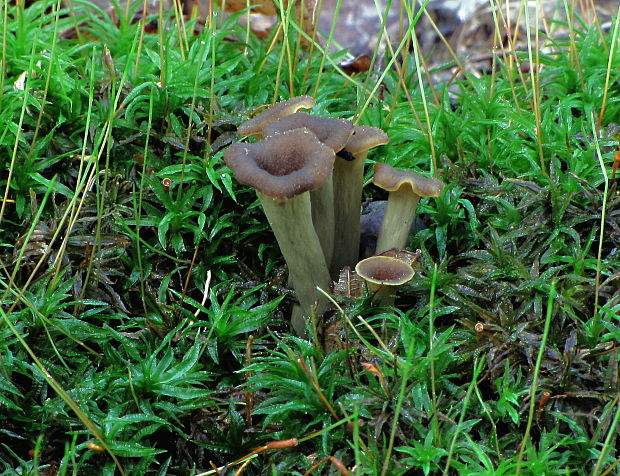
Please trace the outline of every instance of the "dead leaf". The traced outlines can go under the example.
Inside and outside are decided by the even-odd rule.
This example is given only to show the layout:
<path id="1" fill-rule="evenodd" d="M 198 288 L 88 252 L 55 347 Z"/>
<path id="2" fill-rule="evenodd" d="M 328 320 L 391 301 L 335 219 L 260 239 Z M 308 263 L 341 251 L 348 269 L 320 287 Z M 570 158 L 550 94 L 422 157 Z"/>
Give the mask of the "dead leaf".
<path id="1" fill-rule="evenodd" d="M 349 267 L 344 267 L 340 272 L 338 282 L 334 283 L 334 293 L 352 299 L 361 298 L 364 293 L 364 280 L 358 276 L 356 272 L 351 270 Z"/>

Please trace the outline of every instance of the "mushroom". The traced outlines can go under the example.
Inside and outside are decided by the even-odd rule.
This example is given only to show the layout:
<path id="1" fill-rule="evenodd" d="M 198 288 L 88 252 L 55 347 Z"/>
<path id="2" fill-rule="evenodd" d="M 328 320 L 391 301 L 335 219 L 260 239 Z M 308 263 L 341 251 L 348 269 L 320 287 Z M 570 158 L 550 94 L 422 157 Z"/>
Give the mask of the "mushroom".
<path id="1" fill-rule="evenodd" d="M 439 180 L 422 176 L 413 172 L 399 170 L 385 163 L 375 163 L 373 183 L 381 188 L 389 191 L 388 204 L 377 240 L 376 254 L 392 248 L 404 248 L 408 241 L 409 230 L 413 222 L 420 197 L 439 196 L 445 185 Z"/>
<path id="2" fill-rule="evenodd" d="M 391 304 L 389 296 L 393 293 L 394 288 L 403 284 L 411 280 L 415 273 L 414 268 L 406 262 L 397 258 L 386 256 L 372 256 L 357 263 L 355 270 L 358 275 L 363 278 L 366 283 L 369 292 L 373 294 L 372 300 L 381 304 Z"/>
<path id="3" fill-rule="evenodd" d="M 297 112 L 272 123 L 265 128 L 263 133 L 267 137 L 293 129 L 305 127 L 312 131 L 321 142 L 331 148 L 336 152 L 340 151 L 348 141 L 353 133 L 353 124 L 349 121 L 344 119 L 314 116 L 301 112 Z M 333 254 L 335 226 L 333 186 L 331 175 L 323 187 L 310 192 L 312 212 L 312 217 L 315 229 L 319 237 L 328 266 L 330 266 Z"/>
<path id="4" fill-rule="evenodd" d="M 264 135 L 269 136 L 286 131 L 295 129 L 305 127 L 312 131 L 321 142 L 334 150 L 334 152 L 339 152 L 348 142 L 353 134 L 354 128 L 353 124 L 349 121 L 344 119 L 327 117 L 315 116 L 302 112 L 296 112 L 282 118 L 270 124 L 264 128 Z"/>
<path id="5" fill-rule="evenodd" d="M 261 137 L 263 136 L 263 130 L 271 123 L 297 112 L 301 108 L 311 109 L 315 104 L 315 99 L 309 96 L 300 96 L 276 103 L 271 106 L 266 110 L 239 125 L 237 132 L 240 137 L 255 135 Z"/>
<path id="6" fill-rule="evenodd" d="M 374 127 L 360 126 L 354 126 L 354 132 L 345 147 L 343 153 L 339 154 L 334 166 L 333 181 L 334 190 L 335 232 L 334 252 L 330 270 L 333 276 L 338 276 L 340 270 L 346 266 L 354 267 L 358 260 L 360 233 L 360 219 L 364 166 L 368 150 L 379 145 L 386 144 L 389 140 L 387 135 L 380 129 Z"/>
<path id="7" fill-rule="evenodd" d="M 224 152 L 224 159 L 239 182 L 254 188 L 288 266 L 290 277 L 299 301 L 301 312 L 293 314 L 292 325 L 297 335 L 303 335 L 305 328 L 304 318 L 310 316 L 312 305 L 317 304 L 317 314 L 327 309 L 327 300 L 317 291 L 317 287 L 327 290 L 330 283 L 330 276 L 318 237 L 312 223 L 309 191 L 322 187 L 333 169 L 334 151 L 323 144 L 307 129 L 301 128 L 274 136 L 256 143 L 235 143 Z"/>

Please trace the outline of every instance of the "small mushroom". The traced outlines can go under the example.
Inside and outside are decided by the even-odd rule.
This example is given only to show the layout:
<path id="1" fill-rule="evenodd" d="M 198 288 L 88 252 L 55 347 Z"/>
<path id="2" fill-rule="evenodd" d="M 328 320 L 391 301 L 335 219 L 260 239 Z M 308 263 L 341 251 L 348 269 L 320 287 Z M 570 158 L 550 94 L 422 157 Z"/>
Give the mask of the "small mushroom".
<path id="1" fill-rule="evenodd" d="M 363 278 L 366 283 L 369 292 L 373 294 L 372 300 L 381 304 L 391 304 L 390 296 L 394 291 L 395 287 L 402 285 L 411 280 L 415 274 L 415 270 L 411 265 L 404 261 L 393 257 L 385 256 L 372 256 L 357 263 L 355 270 L 358 275 Z"/>
<path id="2" fill-rule="evenodd" d="M 305 128 L 301 128 L 271 137 L 256 143 L 235 143 L 224 152 L 224 159 L 239 182 L 254 187 L 289 269 L 290 278 L 299 300 L 301 312 L 293 314 L 292 325 L 297 335 L 303 335 L 305 328 L 305 318 L 309 317 L 313 305 L 317 304 L 317 313 L 322 313 L 328 306 L 324 296 L 317 291 L 317 287 L 327 290 L 330 283 L 330 276 L 320 243 L 312 222 L 309 191 L 322 187 L 333 169 L 334 151 L 320 142 L 313 133 Z"/>
<path id="3" fill-rule="evenodd" d="M 353 134 L 344 148 L 343 154 L 339 154 L 334 166 L 333 181 L 334 186 L 335 234 L 334 253 L 330 270 L 333 276 L 338 276 L 340 270 L 346 266 L 352 267 L 357 263 L 359 250 L 361 201 L 365 160 L 369 149 L 389 142 L 389 138 L 382 130 L 374 127 L 360 126 L 355 126 Z"/>
<path id="4" fill-rule="evenodd" d="M 321 142 L 337 152 L 343 148 L 353 133 L 353 124 L 349 121 L 344 119 L 314 116 L 301 112 L 297 112 L 270 124 L 264 130 L 264 135 L 267 137 L 290 130 L 305 127 L 314 133 Z M 321 243 L 328 266 L 330 266 L 333 254 L 335 227 L 333 185 L 331 175 L 324 186 L 310 192 L 313 222 Z"/>
<path id="5" fill-rule="evenodd" d="M 373 184 L 390 192 L 388 198 L 388 203 L 377 240 L 376 254 L 392 248 L 404 248 L 408 241 L 409 231 L 413 222 L 420 197 L 439 196 L 444 188 L 444 183 L 436 179 L 422 176 L 413 172 L 399 170 L 385 163 L 375 163 Z"/>
<path id="6" fill-rule="evenodd" d="M 240 137 L 255 135 L 262 138 L 264 129 L 272 123 L 296 112 L 301 108 L 310 109 L 315 105 L 315 99 L 309 96 L 299 96 L 287 100 L 276 103 L 271 106 L 267 109 L 256 116 L 246 121 L 239 125 L 237 132 Z"/>

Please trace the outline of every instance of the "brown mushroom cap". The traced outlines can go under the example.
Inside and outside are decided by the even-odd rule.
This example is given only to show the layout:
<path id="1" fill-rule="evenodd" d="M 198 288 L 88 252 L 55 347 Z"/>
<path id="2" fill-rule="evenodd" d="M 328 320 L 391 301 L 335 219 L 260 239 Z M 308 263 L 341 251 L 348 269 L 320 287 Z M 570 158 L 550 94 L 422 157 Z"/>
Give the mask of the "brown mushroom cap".
<path id="1" fill-rule="evenodd" d="M 374 169 L 374 174 L 373 183 L 378 186 L 390 192 L 395 191 L 404 186 L 410 187 L 413 193 L 419 196 L 439 196 L 445 185 L 444 183 L 434 178 L 425 177 L 410 171 L 398 170 L 386 163 L 376 163 Z"/>
<path id="2" fill-rule="evenodd" d="M 250 135 L 262 134 L 263 130 L 271 123 L 296 112 L 302 108 L 311 109 L 315 104 L 315 99 L 306 95 L 292 98 L 288 100 L 282 101 L 274 104 L 267 109 L 256 116 L 240 124 L 237 130 L 238 134 L 242 137 Z"/>
<path id="3" fill-rule="evenodd" d="M 367 126 L 355 126 L 353 134 L 345 146 L 345 150 L 355 155 L 368 150 L 371 148 L 381 145 L 387 144 L 389 141 L 387 134 L 379 128 Z"/>
<path id="4" fill-rule="evenodd" d="M 325 183 L 332 171 L 335 155 L 333 149 L 320 142 L 312 132 L 305 128 L 300 128 L 277 135 L 256 143 L 236 143 L 228 147 L 224 154 L 224 161 L 232 170 L 238 182 L 252 187 L 265 195 L 275 198 L 290 198 L 301 193 L 319 188 Z"/>
<path id="5" fill-rule="evenodd" d="M 373 256 L 358 262 L 355 269 L 359 276 L 360 276 L 369 283 L 381 286 L 398 286 L 407 282 L 413 278 L 415 272 L 411 265 L 399 259 L 386 256 Z"/>
<path id="6" fill-rule="evenodd" d="M 353 124 L 349 121 L 344 119 L 316 116 L 301 112 L 296 112 L 268 125 L 263 132 L 266 137 L 286 131 L 298 128 L 305 127 L 312 131 L 320 141 L 331 148 L 336 152 L 340 151 L 347 143 L 352 134 L 354 129 Z"/>

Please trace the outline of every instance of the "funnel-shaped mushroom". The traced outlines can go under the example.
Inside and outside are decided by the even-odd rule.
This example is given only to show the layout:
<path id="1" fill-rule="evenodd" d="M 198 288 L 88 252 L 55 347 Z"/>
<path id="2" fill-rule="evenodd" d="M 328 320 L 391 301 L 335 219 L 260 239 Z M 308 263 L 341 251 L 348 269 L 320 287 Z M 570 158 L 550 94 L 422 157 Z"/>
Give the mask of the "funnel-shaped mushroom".
<path id="1" fill-rule="evenodd" d="M 344 149 L 351 156 L 344 158 L 339 155 L 334 165 L 333 181 L 334 193 L 335 221 L 336 225 L 334 249 L 334 253 L 330 269 L 333 276 L 338 276 L 340 270 L 346 266 L 354 267 L 358 260 L 360 233 L 360 219 L 364 166 L 368 150 L 379 145 L 386 144 L 389 140 L 387 135 L 380 129 L 373 127 L 355 126 L 353 134 Z"/>
<path id="2" fill-rule="evenodd" d="M 327 291 L 330 281 L 329 273 L 318 237 L 312 223 L 309 191 L 321 187 L 330 176 L 334 160 L 334 151 L 320 142 L 312 132 L 303 128 L 281 134 L 253 144 L 236 143 L 230 146 L 224 154 L 224 159 L 240 183 L 254 187 L 289 269 L 289 273 L 301 307 L 301 314 L 294 318 L 292 325 L 298 335 L 302 335 L 305 327 L 304 317 L 310 316 L 311 306 L 318 304 L 317 312 L 323 312 L 327 306 L 325 298 L 316 290 L 317 286 Z"/>
<path id="3" fill-rule="evenodd" d="M 290 130 L 305 127 L 314 133 L 321 142 L 331 148 L 336 152 L 340 151 L 348 141 L 353 133 L 353 124 L 349 121 L 344 119 L 314 116 L 301 112 L 297 112 L 272 123 L 264 129 L 264 135 L 267 137 Z M 333 185 L 331 176 L 320 189 L 310 191 L 313 222 L 321 243 L 327 263 L 329 268 L 332 260 L 334 241 L 335 226 Z"/>
<path id="4" fill-rule="evenodd" d="M 287 100 L 276 103 L 271 106 L 267 109 L 251 119 L 248 120 L 239 125 L 237 132 L 240 137 L 255 135 L 262 137 L 264 129 L 270 124 L 298 111 L 300 108 L 311 109 L 315 104 L 315 99 L 309 96 L 299 96 Z"/>
<path id="5" fill-rule="evenodd" d="M 354 129 L 353 124 L 349 121 L 344 119 L 327 117 L 315 116 L 302 112 L 296 112 L 268 125 L 264 130 L 264 135 L 269 136 L 298 128 L 305 127 L 314 133 L 321 142 L 331 148 L 336 152 L 340 151 L 345 146 L 352 136 Z"/>
<path id="6" fill-rule="evenodd" d="M 394 291 L 395 287 L 399 286 L 409 281 L 413 278 L 415 271 L 411 265 L 406 262 L 396 258 L 385 256 L 372 256 L 361 261 L 357 264 L 355 269 L 358 275 L 364 279 L 367 285 L 369 292 L 373 294 L 373 301 L 385 304 L 389 304 L 389 297 Z"/>
<path id="7" fill-rule="evenodd" d="M 409 231 L 414 219 L 420 197 L 439 196 L 444 187 L 443 182 L 433 178 L 425 177 L 409 171 L 401 171 L 385 163 L 375 163 L 373 184 L 389 191 L 388 204 L 382 223 L 377 242 L 376 254 L 392 248 L 403 248 L 407 245 Z"/>

